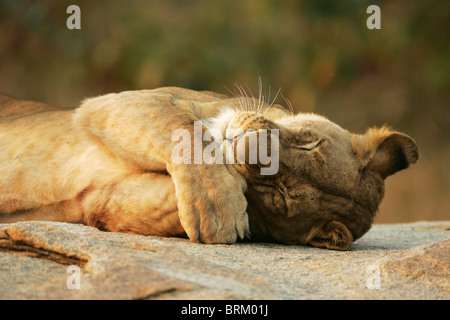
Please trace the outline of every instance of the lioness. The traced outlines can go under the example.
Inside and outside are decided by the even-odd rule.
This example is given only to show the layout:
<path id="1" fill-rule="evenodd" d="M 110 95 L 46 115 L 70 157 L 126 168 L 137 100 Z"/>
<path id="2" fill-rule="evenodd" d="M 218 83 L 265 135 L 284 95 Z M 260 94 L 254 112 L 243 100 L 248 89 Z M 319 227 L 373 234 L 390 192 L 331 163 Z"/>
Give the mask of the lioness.
<path id="1" fill-rule="evenodd" d="M 419 155 L 416 143 L 407 135 L 384 128 L 370 129 L 363 135 L 353 134 L 324 118 L 313 114 L 294 114 L 278 105 L 270 106 L 259 99 L 246 96 L 230 97 L 210 92 L 200 92 L 174 87 L 114 93 L 84 100 L 79 108 L 65 110 L 39 103 L 0 97 L 0 223 L 30 220 L 48 220 L 86 224 L 107 231 L 127 232 L 145 235 L 178 236 L 205 243 L 234 243 L 239 238 L 295 244 L 304 244 L 331 249 L 348 250 L 354 240 L 362 236 L 370 227 L 384 193 L 384 179 L 416 162 Z M 262 175 L 260 161 L 254 164 L 237 161 L 233 163 L 190 164 L 174 161 L 172 153 L 178 142 L 172 139 L 172 132 L 178 128 L 194 134 L 194 121 L 202 120 L 202 133 L 212 128 L 226 136 L 229 128 L 241 128 L 246 134 L 226 137 L 235 151 L 248 145 L 247 136 L 260 133 L 262 129 L 279 130 L 278 171 L 271 175 Z M 212 142 L 204 141 L 202 147 Z"/>

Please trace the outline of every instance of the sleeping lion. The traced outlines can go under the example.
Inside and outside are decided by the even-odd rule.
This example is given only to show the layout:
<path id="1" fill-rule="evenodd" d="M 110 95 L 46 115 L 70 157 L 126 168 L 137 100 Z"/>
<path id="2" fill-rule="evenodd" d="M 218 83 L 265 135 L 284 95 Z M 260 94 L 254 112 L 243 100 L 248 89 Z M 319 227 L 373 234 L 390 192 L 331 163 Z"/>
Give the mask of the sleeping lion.
<path id="1" fill-rule="evenodd" d="M 353 134 L 321 116 L 310 114 L 294 114 L 278 105 L 270 105 L 247 95 L 231 97 L 210 92 L 200 92 L 174 87 L 114 93 L 84 100 L 75 110 L 65 110 L 39 103 L 0 96 L 0 223 L 34 220 L 42 220 L 81 223 L 108 231 L 160 236 L 183 237 L 204 243 L 233 243 L 240 239 L 298 244 L 348 251 L 353 242 L 369 230 L 384 193 L 384 179 L 416 162 L 419 155 L 415 141 L 407 135 L 385 128 L 368 130 L 365 134 Z M 257 157 L 256 161 L 247 161 L 251 146 L 249 141 L 252 136 L 261 136 L 263 132 L 279 140 L 266 151 L 275 156 L 268 165 Z M 181 140 L 174 139 L 174 130 L 186 131 L 193 140 L 198 129 L 203 139 L 182 155 L 183 161 L 174 156 L 174 149 L 179 150 Z M 222 161 L 198 162 L 194 151 L 204 151 L 213 145 L 215 160 L 223 157 Z M 273 165 L 276 160 L 276 172 L 263 174 L 262 169 Z M 208 131 L 215 132 L 207 140 L 205 135 Z M 241 133 L 233 135 L 236 129 Z"/>

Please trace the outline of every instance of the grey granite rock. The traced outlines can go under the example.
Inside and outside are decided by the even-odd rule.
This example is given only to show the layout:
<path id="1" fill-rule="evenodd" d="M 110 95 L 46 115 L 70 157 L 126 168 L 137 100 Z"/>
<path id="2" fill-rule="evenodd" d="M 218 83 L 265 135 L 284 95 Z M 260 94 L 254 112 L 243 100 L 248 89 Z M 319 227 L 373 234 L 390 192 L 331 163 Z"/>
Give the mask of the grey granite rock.
<path id="1" fill-rule="evenodd" d="M 291 246 L 263 243 L 240 243 L 232 245 L 208 245 L 193 243 L 186 239 L 148 237 L 128 234 L 103 232 L 88 226 L 51 222 L 26 222 L 11 224 L 0 224 L 0 299 L 450 299 L 450 221 L 442 222 L 421 222 L 405 224 L 376 225 L 362 238 L 355 242 L 350 251 L 341 252 L 302 246 Z"/>

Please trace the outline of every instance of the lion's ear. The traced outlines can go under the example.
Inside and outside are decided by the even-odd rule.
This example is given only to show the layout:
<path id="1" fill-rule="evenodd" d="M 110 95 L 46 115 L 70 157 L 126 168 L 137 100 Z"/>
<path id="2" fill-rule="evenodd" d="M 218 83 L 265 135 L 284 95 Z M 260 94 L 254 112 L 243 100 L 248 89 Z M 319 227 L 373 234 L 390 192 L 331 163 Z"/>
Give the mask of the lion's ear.
<path id="1" fill-rule="evenodd" d="M 359 137 L 357 145 L 357 152 L 366 164 L 366 168 L 374 171 L 380 174 L 383 179 L 399 171 L 407 168 L 418 160 L 419 156 L 418 148 L 415 141 L 410 137 L 402 133 L 394 132 L 384 127 L 380 129 L 371 129 L 364 135 Z"/>
<path id="2" fill-rule="evenodd" d="M 345 225 L 340 222 L 336 221 L 331 221 L 318 228 L 313 228 L 308 238 L 307 243 L 315 247 L 318 247 L 336 250 L 349 250 L 352 244 L 353 238 L 351 233 Z"/>
<path id="3" fill-rule="evenodd" d="M 378 172 L 383 179 L 399 171 L 407 168 L 418 160 L 419 155 L 418 148 L 414 140 L 410 137 L 404 134 L 394 132 L 385 138 L 378 146 L 373 157 L 368 164 L 367 168 Z"/>

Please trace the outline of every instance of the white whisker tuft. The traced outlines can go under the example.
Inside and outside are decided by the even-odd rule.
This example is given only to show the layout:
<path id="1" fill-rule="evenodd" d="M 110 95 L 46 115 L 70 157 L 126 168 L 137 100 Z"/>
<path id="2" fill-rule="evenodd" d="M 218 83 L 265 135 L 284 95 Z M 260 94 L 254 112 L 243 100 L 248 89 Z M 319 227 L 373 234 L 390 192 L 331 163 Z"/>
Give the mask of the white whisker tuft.
<path id="1" fill-rule="evenodd" d="M 252 111 L 258 114 L 265 116 L 275 103 L 280 94 L 282 98 L 283 98 L 287 105 L 287 109 L 292 113 L 294 113 L 293 107 L 291 102 L 282 94 L 282 88 L 280 87 L 276 93 L 273 99 L 271 99 L 271 87 L 269 84 L 268 93 L 267 95 L 264 94 L 264 90 L 261 76 L 258 76 L 258 94 L 256 98 L 248 84 L 241 85 L 236 82 L 233 84 L 234 90 L 229 89 L 228 87 L 224 86 L 231 94 L 235 98 L 237 99 L 241 110 Z"/>

